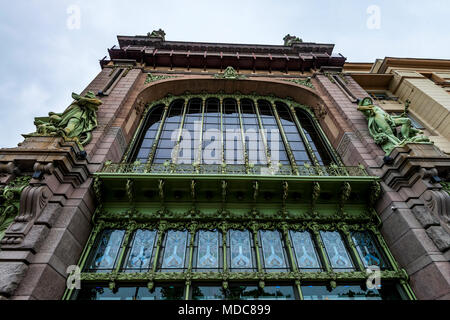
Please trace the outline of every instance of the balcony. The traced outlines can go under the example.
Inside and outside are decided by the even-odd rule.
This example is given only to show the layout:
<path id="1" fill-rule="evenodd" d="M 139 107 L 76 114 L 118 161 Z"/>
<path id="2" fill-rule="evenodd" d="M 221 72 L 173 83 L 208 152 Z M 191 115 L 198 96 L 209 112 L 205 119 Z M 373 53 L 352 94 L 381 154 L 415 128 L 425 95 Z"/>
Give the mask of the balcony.
<path id="1" fill-rule="evenodd" d="M 114 163 L 106 162 L 102 169 L 96 175 L 105 176 L 117 175 L 124 176 L 124 175 L 131 176 L 194 176 L 198 177 L 205 176 L 231 176 L 251 177 L 254 179 L 256 175 L 261 178 L 265 177 L 290 178 L 312 177 L 321 178 L 331 177 L 350 178 L 356 178 L 360 177 L 371 178 L 366 171 L 363 166 L 345 167 L 341 167 L 336 165 L 324 166 L 311 166 L 307 164 L 303 166 L 278 165 L 271 167 L 260 165 L 253 165 L 235 164 L 231 165 L 203 164 L 173 164 L 169 163 L 148 165 L 144 163 Z"/>

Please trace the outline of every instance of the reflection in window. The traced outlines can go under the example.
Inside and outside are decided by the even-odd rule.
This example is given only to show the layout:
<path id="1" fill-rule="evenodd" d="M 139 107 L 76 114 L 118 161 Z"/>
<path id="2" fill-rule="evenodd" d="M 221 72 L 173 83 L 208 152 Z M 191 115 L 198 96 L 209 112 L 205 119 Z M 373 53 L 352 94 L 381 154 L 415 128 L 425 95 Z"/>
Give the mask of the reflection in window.
<path id="1" fill-rule="evenodd" d="M 131 243 L 131 248 L 128 252 L 124 267 L 125 270 L 131 272 L 146 272 L 149 268 L 152 257 L 156 239 L 157 235 L 157 231 L 143 230 L 137 230 L 134 234 L 133 239 Z"/>
<path id="2" fill-rule="evenodd" d="M 244 148 L 242 142 L 242 136 L 241 132 L 239 114 L 236 100 L 232 99 L 224 99 L 223 104 L 223 108 L 224 112 L 223 117 L 224 124 L 225 148 L 225 159 L 227 164 L 244 164 Z"/>
<path id="3" fill-rule="evenodd" d="M 401 300 L 405 298 L 401 295 L 395 285 L 391 284 L 385 284 L 381 286 L 381 288 L 368 290 L 365 286 L 355 285 L 339 285 L 333 289 L 324 285 L 306 285 L 301 287 L 304 300 Z"/>
<path id="4" fill-rule="evenodd" d="M 298 268 L 304 272 L 308 272 L 321 271 L 322 269 L 320 263 L 314 243 L 309 232 L 305 231 L 304 232 L 292 231 L 291 229 L 290 233 L 292 246 L 293 246 Z"/>
<path id="5" fill-rule="evenodd" d="M 164 253 L 162 262 L 161 269 L 165 271 L 176 271 L 184 268 L 186 260 L 186 253 L 188 241 L 188 231 L 181 231 L 169 230 L 166 235 L 166 239 L 164 249 Z"/>
<path id="6" fill-rule="evenodd" d="M 259 233 L 261 239 L 263 256 L 263 264 L 266 271 L 287 271 L 288 267 L 287 267 L 285 251 L 279 231 L 270 231 L 260 230 Z"/>
<path id="7" fill-rule="evenodd" d="M 116 265 L 117 261 L 118 254 L 122 243 L 125 232 L 124 230 L 117 230 L 105 229 L 101 234 L 94 253 L 92 256 L 91 260 L 87 267 L 87 271 L 106 272 L 113 271 Z"/>
<path id="8" fill-rule="evenodd" d="M 288 107 L 283 103 L 277 102 L 276 104 L 278 113 L 285 133 L 288 137 L 288 141 L 294 157 L 296 164 L 300 166 L 306 163 L 311 163 L 309 156 L 307 152 L 302 138 L 298 130 L 294 120 Z"/>
<path id="9" fill-rule="evenodd" d="M 111 290 L 106 286 L 87 285 L 83 284 L 81 289 L 76 292 L 72 297 L 72 300 L 182 300 L 184 289 L 182 286 L 176 286 L 166 285 L 156 286 L 151 290 L 144 286 L 142 287 L 131 287 L 124 286 L 120 287 L 115 290 Z"/>
<path id="10" fill-rule="evenodd" d="M 374 266 L 378 266 L 382 270 L 389 268 L 384 257 L 381 253 L 376 244 L 372 236 L 367 232 L 352 232 L 352 238 L 356 246 L 359 255 L 365 267 Z"/>
<path id="11" fill-rule="evenodd" d="M 335 231 L 331 232 L 327 231 L 319 231 L 326 250 L 329 261 L 332 267 L 335 271 L 346 272 L 354 270 L 351 260 L 344 243 L 339 232 Z"/>
<path id="12" fill-rule="evenodd" d="M 298 119 L 307 138 L 308 142 L 313 150 L 314 154 L 318 161 L 320 165 L 329 165 L 332 161 L 328 151 L 327 150 L 324 143 L 323 138 L 319 135 L 318 130 L 312 121 L 311 116 L 307 114 L 307 112 L 301 109 L 297 109 L 296 114 Z"/>
<path id="13" fill-rule="evenodd" d="M 193 285 L 192 290 L 192 300 L 225 300 L 225 294 L 224 289 L 220 286 L 209 286 Z"/>
<path id="14" fill-rule="evenodd" d="M 217 272 L 219 267 L 220 249 L 220 244 L 219 232 L 215 231 L 209 231 L 201 230 L 197 232 L 197 244 L 194 265 L 197 269 L 197 271 L 213 271 L 207 269 L 216 269 Z"/>
<path id="15" fill-rule="evenodd" d="M 142 163 L 146 163 L 149 157 L 153 143 L 160 125 L 164 109 L 164 105 L 159 105 L 154 107 L 148 115 L 146 119 L 146 128 L 144 131 L 144 135 L 142 138 L 142 142 L 139 151 L 133 160 L 138 160 Z"/>
<path id="16" fill-rule="evenodd" d="M 227 299 L 230 300 L 294 300 L 295 298 L 294 290 L 292 286 L 279 286 L 267 285 L 262 289 L 255 285 L 231 285 L 227 291 Z"/>
<path id="17" fill-rule="evenodd" d="M 258 100 L 258 107 L 263 127 L 266 133 L 267 141 L 267 146 L 270 151 L 271 162 L 279 162 L 283 164 L 289 165 L 289 160 L 287 154 L 276 119 L 273 113 L 272 106 L 268 101 L 264 100 Z M 290 139 L 288 136 L 288 140 Z"/>
<path id="18" fill-rule="evenodd" d="M 267 159 L 265 153 L 265 144 L 258 124 L 258 120 L 257 115 L 254 108 L 254 104 L 252 100 L 248 99 L 241 99 L 241 109 L 244 132 L 246 145 L 247 154 L 248 154 L 249 163 L 256 164 L 267 164 Z"/>
<path id="19" fill-rule="evenodd" d="M 254 266 L 252 249 L 250 231 L 229 230 L 228 234 L 229 236 L 229 251 L 230 267 L 232 271 L 242 272 L 247 271 L 253 271 Z"/>
<path id="20" fill-rule="evenodd" d="M 158 145 L 153 162 L 156 163 L 163 163 L 172 159 L 172 151 L 176 143 L 178 137 L 179 131 L 179 127 L 181 123 L 183 103 L 183 100 L 176 100 L 171 104 L 169 108 L 167 117 L 162 129 L 161 134 Z"/>
<path id="21" fill-rule="evenodd" d="M 177 99 L 170 104 L 164 123 L 160 123 L 164 109 L 163 105 L 154 106 L 145 120 L 145 128 L 138 138 L 139 147 L 133 153 L 132 161 L 136 160 L 147 162 L 150 156 L 153 144 L 157 145 L 152 163 L 161 164 L 168 161 L 174 161 L 172 150 L 178 144 L 177 163 L 190 164 L 197 162 L 205 164 L 221 164 L 223 161 L 228 164 L 237 164 L 241 165 L 245 163 L 245 150 L 250 164 L 268 165 L 268 154 L 275 165 L 278 161 L 286 165 L 290 164 L 285 143 L 279 131 L 284 131 L 296 165 L 302 165 L 307 162 L 312 163 L 306 148 L 306 143 L 310 144 L 313 151 L 320 164 L 327 165 L 331 163 L 331 159 L 325 146 L 325 141 L 319 134 L 319 129 L 307 113 L 299 108 L 293 113 L 287 104 L 280 102 L 274 102 L 280 119 L 281 129 L 274 113 L 272 103 L 262 98 L 256 102 L 247 98 L 242 98 L 238 108 L 238 101 L 233 98 L 226 98 L 222 100 L 222 106 L 218 98 L 212 97 L 204 101 L 200 98 L 189 99 L 186 104 L 185 99 Z M 295 121 L 295 116 L 297 116 L 308 141 L 304 141 Z M 162 131 L 158 141 L 154 141 L 160 126 Z M 263 130 L 267 141 L 263 142 Z M 180 129 L 183 122 L 182 132 Z M 243 137 L 245 142 L 243 146 Z"/>

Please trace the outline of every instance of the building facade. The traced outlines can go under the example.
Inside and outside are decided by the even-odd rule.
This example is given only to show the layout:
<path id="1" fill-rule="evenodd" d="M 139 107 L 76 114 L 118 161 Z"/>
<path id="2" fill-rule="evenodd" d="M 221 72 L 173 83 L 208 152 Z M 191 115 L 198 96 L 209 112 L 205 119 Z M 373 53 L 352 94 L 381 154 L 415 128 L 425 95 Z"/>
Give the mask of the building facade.
<path id="1" fill-rule="evenodd" d="M 36 132 L 27 134 L 16 148 L 0 149 L 0 298 L 5 299 L 199 299 L 370 299 L 383 300 L 450 299 L 450 231 L 449 226 L 450 190 L 450 60 L 384 58 L 372 64 L 348 63 L 343 55 L 333 53 L 334 44 L 305 43 L 298 37 L 287 35 L 282 45 L 227 44 L 166 41 L 162 29 L 143 36 L 118 36 L 119 45 L 109 49 L 109 57 L 100 61 L 101 71 L 80 95 L 73 93 L 74 102 L 62 113 L 35 118 Z"/>

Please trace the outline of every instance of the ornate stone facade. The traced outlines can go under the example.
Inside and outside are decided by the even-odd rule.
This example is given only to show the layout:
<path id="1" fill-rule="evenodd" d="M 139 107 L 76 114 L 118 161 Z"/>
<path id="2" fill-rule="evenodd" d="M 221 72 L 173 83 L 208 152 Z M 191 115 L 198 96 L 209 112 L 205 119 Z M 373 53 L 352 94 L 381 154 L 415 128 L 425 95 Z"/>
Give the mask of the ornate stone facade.
<path id="1" fill-rule="evenodd" d="M 46 121 L 38 123 L 38 134 L 28 135 L 18 147 L 0 150 L 0 297 L 8 299 L 71 299 L 74 293 L 66 287 L 69 266 L 77 265 L 85 267 L 104 228 L 123 230 L 123 248 L 128 247 L 136 230 L 148 228 L 157 231 L 156 256 L 161 248 L 164 234 L 167 230 L 186 230 L 186 241 L 191 253 L 187 269 L 177 273 L 159 273 L 157 260 L 145 273 L 124 273 L 118 265 L 108 273 L 82 272 L 82 284 L 106 283 L 112 291 L 124 281 L 133 280 L 145 284 L 150 291 L 162 281 L 171 281 L 190 288 L 198 281 L 218 283 L 225 291 L 237 281 L 248 281 L 263 289 L 274 281 L 290 281 L 302 300 L 302 284 L 326 283 L 332 290 L 347 282 L 364 281 L 369 277 L 352 236 L 356 232 L 371 231 L 390 269 L 382 270 L 382 279 L 400 286 L 406 299 L 450 299 L 449 193 L 444 188 L 449 179 L 450 157 L 436 145 L 411 143 L 393 147 L 387 160 L 385 153 L 373 139 L 365 116 L 357 110 L 359 101 L 370 96 L 364 87 L 372 80 L 345 71 L 345 57 L 332 55 L 333 45 L 302 42 L 298 37 L 286 36 L 284 45 L 277 46 L 186 43 L 166 41 L 164 31 L 158 30 L 145 36 L 119 37 L 119 47 L 110 50 L 110 60 L 101 60 L 102 71 L 75 100 L 87 98 L 99 108 L 93 113 L 79 117 L 81 107 L 67 120 L 74 119 L 65 134 L 48 134 L 67 129 L 68 123 L 61 123 L 65 113 L 54 118 L 52 129 Z M 282 141 L 286 147 L 287 165 L 272 166 L 276 173 L 262 172 L 246 159 L 240 167 L 224 164 L 213 167 L 196 163 L 180 167 L 169 161 L 156 165 L 141 163 L 132 157 L 153 108 L 162 106 L 161 120 L 167 119 L 171 102 L 196 100 L 204 102 L 210 98 L 218 99 L 220 107 L 227 98 L 237 100 L 242 130 L 241 100 L 249 99 L 256 107 L 261 99 L 267 102 L 280 129 L 284 127 L 277 109 L 282 103 L 293 117 L 293 127 L 301 129 L 304 124 L 297 114 L 299 109 L 304 110 L 331 160 L 328 164 L 322 163 L 312 139 L 303 130 L 299 132 L 310 162 L 296 166 L 296 153 L 290 146 L 288 133 L 281 130 Z M 227 256 L 228 230 L 248 230 L 256 249 L 255 269 L 247 273 L 229 271 L 233 264 L 224 258 L 221 271 L 202 274 L 195 271 L 192 263 L 196 233 L 204 229 L 220 232 L 223 257 Z M 280 232 L 292 269 L 285 272 L 266 272 L 260 230 Z M 315 239 L 323 270 L 316 273 L 303 272 L 295 260 L 291 232 L 307 232 Z M 327 255 L 323 232 L 339 232 L 353 261 L 352 270 L 336 270 Z M 81 119 L 87 123 L 88 130 L 75 130 Z M 148 156 L 152 160 L 158 147 L 154 141 Z M 85 135 L 72 140 L 72 130 Z M 262 127 L 261 115 L 256 111 L 255 118 Z M 183 298 L 191 298 L 188 288 Z M 161 127 L 154 133 L 160 138 Z M 412 100 L 412 111 L 418 102 Z"/>

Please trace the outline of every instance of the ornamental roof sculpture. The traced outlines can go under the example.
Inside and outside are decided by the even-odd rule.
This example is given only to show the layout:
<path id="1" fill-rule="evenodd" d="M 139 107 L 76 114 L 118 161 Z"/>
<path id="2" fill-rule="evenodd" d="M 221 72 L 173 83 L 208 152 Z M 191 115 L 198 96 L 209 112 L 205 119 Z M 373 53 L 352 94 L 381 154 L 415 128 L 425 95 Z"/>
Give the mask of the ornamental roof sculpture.
<path id="1" fill-rule="evenodd" d="M 61 136 L 65 138 L 73 139 L 83 146 L 87 145 L 92 140 L 92 132 L 97 126 L 97 113 L 98 108 L 102 103 L 102 101 L 96 98 L 95 94 L 89 91 L 84 97 L 72 92 L 72 97 L 75 101 L 62 113 L 49 112 L 49 117 L 40 118 L 36 118 L 35 123 L 37 130 L 37 132 L 30 135 L 45 136 Z"/>
<path id="2" fill-rule="evenodd" d="M 357 110 L 362 111 L 368 120 L 368 124 L 369 132 L 376 144 L 380 145 L 383 150 L 388 156 L 394 148 L 403 146 L 409 143 L 431 143 L 429 138 L 421 133 L 423 132 L 411 126 L 411 120 L 406 117 L 406 110 L 401 116 L 394 116 L 390 115 L 381 108 L 374 105 L 372 99 L 367 97 L 359 101 Z M 401 128 L 397 134 L 397 127 L 401 126 Z M 406 107 L 409 106 L 407 102 Z"/>
<path id="3" fill-rule="evenodd" d="M 158 30 L 154 30 L 150 33 L 149 31 L 148 35 L 147 33 L 148 37 L 153 37 L 162 38 L 163 42 L 165 39 L 165 37 L 166 33 L 161 28 Z"/>
<path id="4" fill-rule="evenodd" d="M 302 43 L 303 41 L 303 40 L 296 36 L 292 36 L 289 34 L 288 34 L 283 38 L 284 42 L 284 46 L 290 46 L 295 43 Z"/>
<path id="5" fill-rule="evenodd" d="M 225 70 L 223 74 L 217 74 L 213 77 L 217 79 L 228 79 L 235 80 L 242 79 L 246 79 L 247 77 L 243 75 L 239 75 L 237 72 L 233 67 L 229 66 L 225 69 Z"/>

